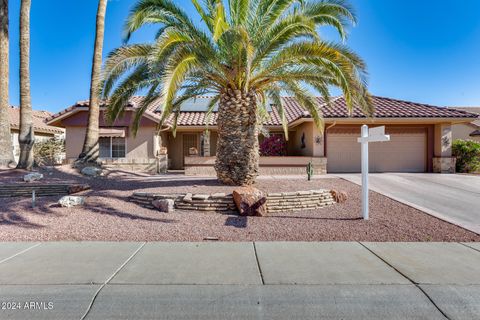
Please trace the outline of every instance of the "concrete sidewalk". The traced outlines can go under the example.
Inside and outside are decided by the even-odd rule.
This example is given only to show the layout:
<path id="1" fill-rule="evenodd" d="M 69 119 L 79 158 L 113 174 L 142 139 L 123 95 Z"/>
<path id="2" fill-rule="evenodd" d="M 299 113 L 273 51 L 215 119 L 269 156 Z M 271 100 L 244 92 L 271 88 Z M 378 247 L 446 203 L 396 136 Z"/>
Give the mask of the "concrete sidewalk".
<path id="1" fill-rule="evenodd" d="M 216 242 L 189 243 L 67 242 L 49 242 L 45 243 L 0 243 L 0 319 L 113 319 L 333 319 L 475 319 L 480 313 L 480 243 L 374 243 L 340 242 L 307 243 L 293 242 L 244 242 L 240 243 Z"/>

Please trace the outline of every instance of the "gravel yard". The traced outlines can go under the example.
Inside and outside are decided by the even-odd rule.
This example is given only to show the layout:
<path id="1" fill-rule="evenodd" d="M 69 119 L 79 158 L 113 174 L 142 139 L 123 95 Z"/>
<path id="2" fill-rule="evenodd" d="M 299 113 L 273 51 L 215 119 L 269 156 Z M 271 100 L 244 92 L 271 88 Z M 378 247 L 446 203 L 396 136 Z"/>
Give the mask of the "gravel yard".
<path id="1" fill-rule="evenodd" d="M 468 231 L 433 217 L 374 192 L 370 196 L 371 203 L 370 220 L 364 222 L 360 217 L 360 187 L 343 179 L 329 178 L 316 179 L 309 182 L 302 179 L 259 179 L 256 187 L 269 192 L 296 191 L 325 188 L 346 191 L 349 199 L 344 203 L 312 211 L 278 213 L 265 217 L 242 217 L 231 215 L 183 211 L 167 214 L 143 208 L 126 200 L 133 191 L 148 191 L 162 193 L 200 193 L 231 192 L 233 188 L 220 185 L 213 179 L 190 178 L 177 175 L 155 177 L 113 170 L 104 178 L 85 178 L 66 166 L 49 171 L 43 170 L 44 178 L 41 183 L 88 183 L 93 189 L 81 194 L 87 196 L 84 207 L 63 208 L 56 204 L 60 197 L 38 197 L 36 208 L 31 209 L 31 200 L 27 198 L 14 198 L 0 199 L 0 241 L 76 240 L 161 241 L 201 241 L 209 237 L 217 238 L 222 241 L 271 241 L 275 240 L 306 241 L 480 241 L 480 235 Z M 2 171 L 0 175 L 0 185 L 8 183 L 20 183 L 24 172 L 18 171 Z"/>

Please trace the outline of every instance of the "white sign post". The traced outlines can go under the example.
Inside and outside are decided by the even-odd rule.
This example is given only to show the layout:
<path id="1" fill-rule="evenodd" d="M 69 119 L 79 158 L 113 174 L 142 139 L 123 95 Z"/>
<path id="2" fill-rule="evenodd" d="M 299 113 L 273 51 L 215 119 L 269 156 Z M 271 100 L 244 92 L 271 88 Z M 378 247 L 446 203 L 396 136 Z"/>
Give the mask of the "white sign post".
<path id="1" fill-rule="evenodd" d="M 385 128 L 384 126 L 368 129 L 368 125 L 362 125 L 361 130 L 361 137 L 356 140 L 361 144 L 361 159 L 362 181 L 362 215 L 364 220 L 369 220 L 369 199 L 368 194 L 369 190 L 368 185 L 369 159 L 368 144 L 371 142 L 377 142 L 390 141 L 390 136 L 385 134 Z"/>

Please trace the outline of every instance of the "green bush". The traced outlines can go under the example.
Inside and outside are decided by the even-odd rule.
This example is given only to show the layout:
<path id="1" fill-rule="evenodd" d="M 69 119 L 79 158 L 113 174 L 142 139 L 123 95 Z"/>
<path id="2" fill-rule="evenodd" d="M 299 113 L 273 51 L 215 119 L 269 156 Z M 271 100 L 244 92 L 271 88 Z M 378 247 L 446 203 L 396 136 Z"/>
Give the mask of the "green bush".
<path id="1" fill-rule="evenodd" d="M 455 140 L 453 143 L 453 154 L 456 158 L 456 168 L 457 172 L 462 172 L 467 173 L 472 172 L 476 172 L 480 170 L 480 143 L 470 140 Z"/>

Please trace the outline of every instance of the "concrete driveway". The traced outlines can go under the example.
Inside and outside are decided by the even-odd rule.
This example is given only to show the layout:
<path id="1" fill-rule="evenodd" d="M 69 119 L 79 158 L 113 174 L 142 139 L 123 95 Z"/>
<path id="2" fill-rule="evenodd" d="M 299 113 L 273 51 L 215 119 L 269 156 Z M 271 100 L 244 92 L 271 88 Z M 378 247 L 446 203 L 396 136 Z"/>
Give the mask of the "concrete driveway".
<path id="1" fill-rule="evenodd" d="M 411 206 L 444 220 L 455 224 L 480 234 L 480 176 L 451 174 L 405 173 L 380 173 L 376 174 L 370 174 L 369 178 L 370 184 L 370 190 L 380 193 L 393 199 Z M 361 174 L 335 174 L 339 177 L 360 185 L 361 183 Z"/>

